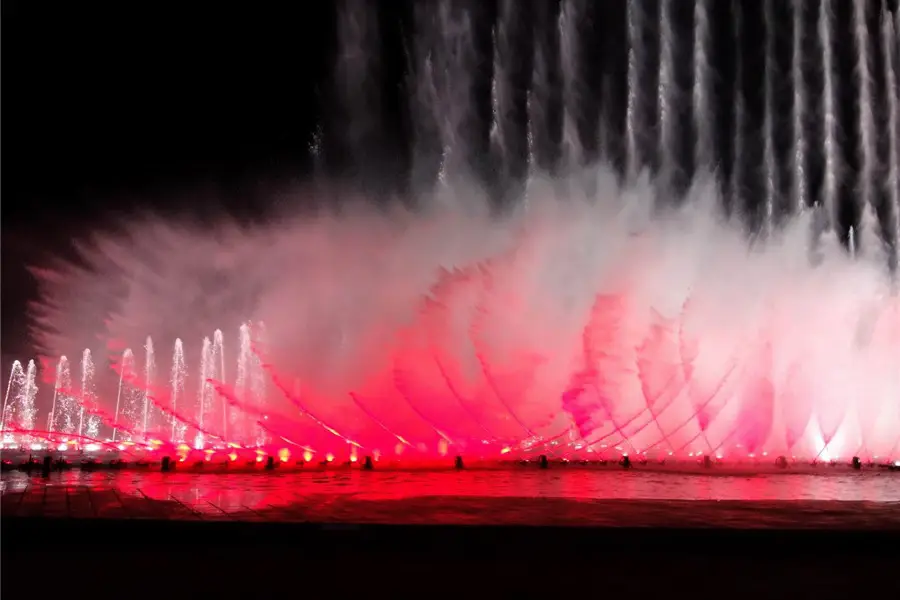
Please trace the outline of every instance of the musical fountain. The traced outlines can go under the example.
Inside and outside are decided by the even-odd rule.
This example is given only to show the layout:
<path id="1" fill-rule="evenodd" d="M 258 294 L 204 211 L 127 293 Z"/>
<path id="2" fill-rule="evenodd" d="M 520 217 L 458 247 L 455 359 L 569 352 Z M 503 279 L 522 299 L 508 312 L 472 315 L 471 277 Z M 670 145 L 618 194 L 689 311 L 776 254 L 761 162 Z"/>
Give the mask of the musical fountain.
<path id="1" fill-rule="evenodd" d="M 769 26 L 765 45 L 732 53 L 735 65 L 721 65 L 721 12 L 713 0 L 697 0 L 688 24 L 674 2 L 616 4 L 605 27 L 620 26 L 624 48 L 606 47 L 600 83 L 588 85 L 590 24 L 597 8 L 578 0 L 563 0 L 557 13 L 531 18 L 554 25 L 534 38 L 522 25 L 521 3 L 501 0 L 492 28 L 490 118 L 478 127 L 477 26 L 457 2 L 414 7 L 407 86 L 414 133 L 410 174 L 420 206 L 412 210 L 365 210 L 278 223 L 251 230 L 224 225 L 218 232 L 158 221 L 129 223 L 127 237 L 101 236 L 81 253 L 87 268 L 70 264 L 37 272 L 43 296 L 34 313 L 38 344 L 55 357 L 102 332 L 109 369 L 97 372 L 89 349 L 83 351 L 77 376 L 65 355 L 43 366 L 14 364 L 3 409 L 4 460 L 15 447 L 25 455 L 49 451 L 136 463 L 166 460 L 247 465 L 453 465 L 533 463 L 771 466 L 818 463 L 900 465 L 900 303 L 893 276 L 900 229 L 900 73 L 896 17 L 876 3 L 762 4 L 725 16 L 734 34 L 757 20 Z M 374 3 L 346 2 L 340 12 L 337 98 L 342 126 L 325 126 L 312 151 L 327 156 L 330 138 L 366 156 L 359 128 L 378 120 L 372 98 L 358 92 L 378 60 Z M 472 162 L 482 159 L 493 166 L 493 184 L 520 200 L 500 216 L 490 213 Z M 39 369 L 53 392 L 45 429 L 35 415 Z M 182 333 L 207 326 L 214 332 L 194 348 Z M 527 85 L 521 86 L 520 49 L 529 49 Z M 232 349 L 219 326 L 236 328 L 239 343 Z M 720 72 L 735 68 L 732 88 L 724 91 Z M 162 344 L 173 351 L 170 365 L 157 356 Z M 849 42 L 852 65 L 837 50 Z M 853 111 L 840 105 L 851 89 Z"/>

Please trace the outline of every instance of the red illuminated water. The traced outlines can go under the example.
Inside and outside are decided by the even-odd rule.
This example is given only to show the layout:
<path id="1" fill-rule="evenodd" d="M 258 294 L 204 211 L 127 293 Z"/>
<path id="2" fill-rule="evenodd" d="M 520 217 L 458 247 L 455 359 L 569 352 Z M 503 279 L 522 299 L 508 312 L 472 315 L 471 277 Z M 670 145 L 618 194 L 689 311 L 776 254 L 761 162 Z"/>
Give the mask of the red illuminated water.
<path id="1" fill-rule="evenodd" d="M 327 338 L 319 350 L 304 347 L 313 342 L 269 331 L 267 340 L 260 325 L 243 324 L 236 376 L 226 368 L 226 338 L 220 329 L 204 341 L 198 377 L 187 371 L 180 341 L 176 341 L 171 378 L 156 376 L 153 342 L 147 337 L 143 373 L 115 353 L 109 358 L 119 384 L 115 403 L 99 394 L 92 367 L 82 366 L 81 388 L 62 387 L 58 368 L 53 391 L 63 399 L 77 398 L 84 411 L 105 424 L 112 436 L 93 435 L 105 443 L 131 442 L 175 451 L 173 447 L 262 449 L 270 456 L 282 451 L 345 460 L 378 455 L 414 464 L 454 456 L 490 460 L 538 456 L 617 460 L 624 455 L 666 460 L 695 461 L 704 455 L 725 463 L 750 460 L 849 461 L 853 456 L 884 465 L 900 460 L 900 378 L 895 357 L 900 356 L 900 307 L 895 296 L 884 296 L 864 311 L 858 303 L 822 312 L 767 298 L 750 301 L 743 319 L 735 319 L 727 287 L 673 292 L 655 282 L 654 268 L 618 273 L 612 290 L 583 292 L 578 308 L 548 317 L 532 297 L 531 248 L 546 241 L 526 237 L 515 251 L 451 270 L 441 269 L 425 293 L 402 295 L 404 319 L 358 327 L 352 343 L 340 343 L 335 356 L 326 356 Z M 34 414 L 19 406 L 32 406 L 37 392 L 33 383 L 6 392 L 14 401 L 3 430 L 5 445 L 28 445 Z M 659 251 L 651 238 L 630 242 L 638 256 Z M 815 342 L 807 332 L 836 318 L 827 326 L 830 342 Z M 81 437 L 58 431 L 50 445 Z M 859 315 L 872 314 L 868 329 Z M 120 410 L 120 400 L 132 408 Z"/>
<path id="2" fill-rule="evenodd" d="M 874 473 L 773 474 L 753 476 L 717 476 L 643 472 L 570 470 L 566 471 L 325 472 L 309 473 L 196 475 L 149 472 L 92 473 L 75 471 L 53 474 L 48 480 L 19 473 L 4 473 L 0 487 L 5 515 L 131 518 L 151 516 L 182 519 L 294 520 L 405 523 L 644 525 L 809 527 L 824 526 L 885 527 L 900 528 L 900 477 Z"/>

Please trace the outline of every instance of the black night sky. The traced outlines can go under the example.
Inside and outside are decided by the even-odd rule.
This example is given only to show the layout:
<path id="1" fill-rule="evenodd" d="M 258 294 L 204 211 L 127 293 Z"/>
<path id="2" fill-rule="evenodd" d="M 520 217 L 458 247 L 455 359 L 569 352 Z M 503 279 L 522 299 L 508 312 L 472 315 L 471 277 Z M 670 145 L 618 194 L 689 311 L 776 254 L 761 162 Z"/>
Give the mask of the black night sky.
<path id="1" fill-rule="evenodd" d="M 24 267 L 50 254 L 67 252 L 70 239 L 96 226 L 115 213 L 127 213 L 137 207 L 169 212 L 223 210 L 251 217 L 266 210 L 265 190 L 308 173 L 308 143 L 316 123 L 317 89 L 330 64 L 334 11 L 330 0 L 319 0 L 263 6 L 206 2 L 76 3 L 8 0 L 2 3 L 2 337 L 4 361 L 26 341 L 25 303 L 34 293 L 34 283 Z"/>

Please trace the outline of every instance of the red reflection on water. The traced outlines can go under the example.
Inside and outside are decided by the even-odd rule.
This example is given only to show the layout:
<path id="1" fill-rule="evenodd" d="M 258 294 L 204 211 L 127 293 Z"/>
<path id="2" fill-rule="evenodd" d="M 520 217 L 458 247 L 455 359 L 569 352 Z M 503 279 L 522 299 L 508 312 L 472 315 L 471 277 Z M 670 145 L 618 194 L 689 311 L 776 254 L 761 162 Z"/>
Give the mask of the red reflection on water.
<path id="1" fill-rule="evenodd" d="M 821 474 L 703 475 L 633 470 L 585 470 L 560 468 L 555 470 L 377 471 L 367 472 L 347 469 L 311 472 L 260 473 L 219 473 L 213 474 L 141 472 L 63 472 L 46 480 L 21 473 L 4 473 L 3 492 L 7 493 L 33 486 L 65 487 L 86 486 L 96 491 L 115 490 L 118 494 L 181 504 L 201 513 L 266 511 L 276 509 L 321 510 L 348 502 L 408 500 L 414 498 L 529 498 L 589 500 L 744 501 L 784 501 L 807 500 L 894 502 L 900 495 L 900 477 L 870 473 L 835 473 L 823 470 Z"/>

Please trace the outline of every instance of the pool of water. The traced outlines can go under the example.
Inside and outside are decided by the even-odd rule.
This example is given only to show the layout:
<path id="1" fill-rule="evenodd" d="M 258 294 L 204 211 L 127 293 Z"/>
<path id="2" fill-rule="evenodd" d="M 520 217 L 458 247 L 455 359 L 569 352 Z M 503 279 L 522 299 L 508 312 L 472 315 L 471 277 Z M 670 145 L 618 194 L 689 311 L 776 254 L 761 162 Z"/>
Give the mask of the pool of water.
<path id="1" fill-rule="evenodd" d="M 163 473 L 148 471 L 108 471 L 104 472 L 66 471 L 45 478 L 20 472 L 4 473 L 0 479 L 0 493 L 16 492 L 31 486 L 50 486 L 85 487 L 99 490 L 112 489 L 125 494 L 140 493 L 150 498 L 161 499 L 187 494 L 199 497 L 214 496 L 227 504 L 268 505 L 287 495 L 350 496 L 362 500 L 392 500 L 422 497 L 559 498 L 583 500 L 777 501 L 786 500 L 900 502 L 900 473 L 881 471 L 821 471 L 817 473 L 769 473 L 726 475 L 657 472 L 636 470 L 560 470 L 399 472 L 378 472 L 342 471 L 307 473 Z"/>
<path id="2" fill-rule="evenodd" d="M 163 473 L 156 471 L 58 471 L 45 478 L 21 472 L 6 472 L 0 479 L 3 518 L 14 516 L 124 519 L 145 518 L 289 522 L 423 524 L 590 525 L 603 526 L 900 529 L 900 474 L 883 471 L 822 470 L 816 473 L 703 474 L 648 471 L 644 470 L 548 470 L 438 471 L 434 472 L 362 471 L 214 473 Z"/>

